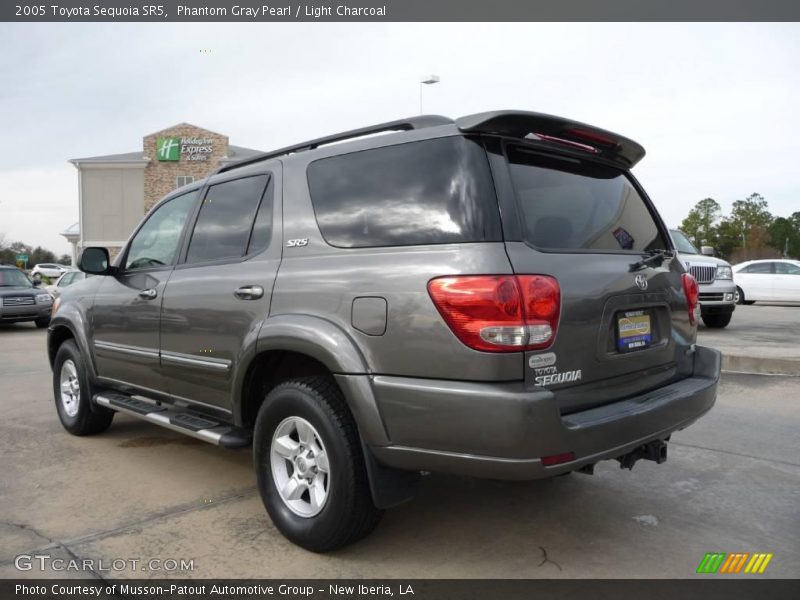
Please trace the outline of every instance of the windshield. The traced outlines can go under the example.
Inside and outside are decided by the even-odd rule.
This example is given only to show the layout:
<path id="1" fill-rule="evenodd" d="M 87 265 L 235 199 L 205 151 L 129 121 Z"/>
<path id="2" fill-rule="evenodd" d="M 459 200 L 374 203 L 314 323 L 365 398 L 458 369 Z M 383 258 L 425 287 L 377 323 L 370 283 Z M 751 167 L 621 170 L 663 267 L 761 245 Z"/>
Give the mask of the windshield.
<path id="1" fill-rule="evenodd" d="M 678 230 L 670 230 L 673 240 L 678 251 L 685 254 L 700 254 L 699 252 L 684 234 Z"/>
<path id="2" fill-rule="evenodd" d="M 508 149 L 509 169 L 518 200 L 526 241 L 540 249 L 592 252 L 640 252 L 667 249 L 664 237 L 653 215 L 633 184 L 623 171 L 586 161 L 543 154 L 521 146 L 513 146 Z"/>
<path id="3" fill-rule="evenodd" d="M 22 287 L 29 288 L 33 287 L 31 282 L 23 272 L 15 269 L 0 269 L 0 287 Z"/>

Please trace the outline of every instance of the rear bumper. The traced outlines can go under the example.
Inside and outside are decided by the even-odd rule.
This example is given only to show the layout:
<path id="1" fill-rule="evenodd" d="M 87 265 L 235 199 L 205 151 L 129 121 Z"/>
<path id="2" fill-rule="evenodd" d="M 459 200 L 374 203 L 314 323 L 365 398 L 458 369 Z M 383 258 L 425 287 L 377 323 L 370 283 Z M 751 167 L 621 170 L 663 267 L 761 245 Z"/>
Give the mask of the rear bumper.
<path id="1" fill-rule="evenodd" d="M 674 432 L 688 426 L 711 408 L 715 401 L 720 369 L 720 352 L 697 346 L 694 356 L 693 376 L 638 396 L 585 411 L 562 416 L 552 391 L 525 392 L 515 384 L 477 384 L 381 377 L 375 377 L 376 395 L 393 445 L 370 447 L 376 458 L 385 465 L 401 469 L 445 472 L 500 479 L 534 479 L 554 476 L 602 460 L 616 458 L 649 441 L 664 439 Z M 554 466 L 543 466 L 541 457 L 573 452 L 576 460 Z"/>

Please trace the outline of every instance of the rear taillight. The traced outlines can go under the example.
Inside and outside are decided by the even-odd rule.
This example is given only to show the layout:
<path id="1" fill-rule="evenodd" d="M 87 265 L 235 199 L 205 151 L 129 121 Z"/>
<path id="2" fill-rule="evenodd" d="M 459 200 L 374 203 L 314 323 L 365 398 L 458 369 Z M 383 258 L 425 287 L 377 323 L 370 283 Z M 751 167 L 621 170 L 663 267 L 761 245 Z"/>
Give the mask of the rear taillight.
<path id="1" fill-rule="evenodd" d="M 699 301 L 699 287 L 694 277 L 691 274 L 685 273 L 682 276 L 682 284 L 685 296 L 686 296 L 688 313 L 689 315 L 690 323 L 694 325 L 696 321 L 696 312 Z"/>
<path id="2" fill-rule="evenodd" d="M 476 350 L 492 352 L 512 352 L 547 348 L 555 337 L 559 320 L 561 299 L 558 282 L 552 277 L 542 275 L 496 276 L 452 276 L 433 279 L 428 284 L 429 294 L 440 313 L 455 335 L 466 345 Z"/>

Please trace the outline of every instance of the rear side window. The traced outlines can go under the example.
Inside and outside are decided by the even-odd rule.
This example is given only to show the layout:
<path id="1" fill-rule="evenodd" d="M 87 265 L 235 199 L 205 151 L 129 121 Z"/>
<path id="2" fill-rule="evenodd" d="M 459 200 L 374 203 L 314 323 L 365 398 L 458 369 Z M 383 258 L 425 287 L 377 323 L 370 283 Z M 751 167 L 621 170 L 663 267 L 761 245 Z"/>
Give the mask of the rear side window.
<path id="1" fill-rule="evenodd" d="M 768 262 L 766 263 L 758 263 L 752 264 L 742 269 L 742 272 L 748 273 L 763 274 L 769 274 L 773 271 L 772 267 L 773 263 Z"/>
<path id="2" fill-rule="evenodd" d="M 224 182 L 210 187 L 203 201 L 191 238 L 186 261 L 190 263 L 242 257 L 246 252 L 255 217 L 268 180 L 267 174 Z"/>
<path id="3" fill-rule="evenodd" d="M 321 233 L 327 242 L 334 246 L 348 248 L 496 241 L 501 239 L 498 207 L 485 151 L 475 142 L 462 137 L 448 137 L 380 148 L 317 160 L 308 167 L 308 179 L 313 206 Z"/>
<path id="4" fill-rule="evenodd" d="M 639 193 L 622 171 L 585 161 L 546 155 L 520 147 L 508 147 L 509 167 L 519 206 L 526 241 L 539 248 L 546 249 L 576 251 L 643 251 L 669 248 L 653 216 Z"/>

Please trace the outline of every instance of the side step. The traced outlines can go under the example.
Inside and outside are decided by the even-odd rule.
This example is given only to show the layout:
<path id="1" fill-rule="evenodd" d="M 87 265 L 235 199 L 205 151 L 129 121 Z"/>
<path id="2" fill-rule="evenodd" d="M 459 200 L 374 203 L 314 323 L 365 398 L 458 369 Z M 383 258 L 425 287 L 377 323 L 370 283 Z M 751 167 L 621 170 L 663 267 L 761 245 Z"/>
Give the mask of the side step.
<path id="1" fill-rule="evenodd" d="M 237 448 L 249 446 L 253 440 L 251 432 L 217 421 L 210 417 L 167 405 L 159 404 L 116 392 L 102 392 L 92 397 L 95 403 L 119 412 L 125 413 L 152 423 L 196 438 L 217 445 L 228 448 Z"/>

